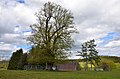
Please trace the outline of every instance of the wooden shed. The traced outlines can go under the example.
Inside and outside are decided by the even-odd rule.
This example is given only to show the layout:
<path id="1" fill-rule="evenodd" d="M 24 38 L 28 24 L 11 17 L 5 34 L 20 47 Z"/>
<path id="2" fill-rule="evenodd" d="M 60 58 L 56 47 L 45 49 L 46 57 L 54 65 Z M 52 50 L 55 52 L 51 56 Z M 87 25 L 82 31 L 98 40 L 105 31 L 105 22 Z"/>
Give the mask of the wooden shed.
<path id="1" fill-rule="evenodd" d="M 68 62 L 65 62 L 67 63 L 57 65 L 57 70 L 62 71 L 76 71 L 78 67 L 78 62 L 72 61 Z"/>

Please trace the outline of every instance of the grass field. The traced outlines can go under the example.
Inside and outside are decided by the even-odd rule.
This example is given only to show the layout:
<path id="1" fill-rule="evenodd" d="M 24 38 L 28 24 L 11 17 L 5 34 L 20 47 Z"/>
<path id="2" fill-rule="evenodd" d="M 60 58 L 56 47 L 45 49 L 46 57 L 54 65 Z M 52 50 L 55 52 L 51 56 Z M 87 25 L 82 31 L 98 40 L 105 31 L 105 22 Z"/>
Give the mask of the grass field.
<path id="1" fill-rule="evenodd" d="M 111 71 L 105 71 L 107 72 L 103 71 L 99 72 L 95 71 L 77 71 L 65 72 L 61 72 L 47 71 L 26 71 L 12 70 L 0 70 L 0 79 L 120 79 L 120 69 L 116 69 Z"/>
<path id="2" fill-rule="evenodd" d="M 5 61 L 1 62 L 0 60 L 0 70 L 6 70 L 8 65 L 8 61 Z"/>

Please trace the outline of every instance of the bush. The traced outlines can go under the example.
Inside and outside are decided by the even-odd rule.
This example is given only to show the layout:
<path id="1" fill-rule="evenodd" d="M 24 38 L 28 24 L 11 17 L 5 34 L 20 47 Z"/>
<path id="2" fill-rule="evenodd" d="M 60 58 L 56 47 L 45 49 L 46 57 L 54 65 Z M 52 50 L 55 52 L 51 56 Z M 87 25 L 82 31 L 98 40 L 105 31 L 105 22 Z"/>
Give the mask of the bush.
<path id="1" fill-rule="evenodd" d="M 77 70 L 82 70 L 82 68 L 80 64 L 78 62 L 77 66 Z"/>
<path id="2" fill-rule="evenodd" d="M 111 70 L 110 65 L 109 67 L 108 63 L 104 62 L 102 62 L 100 67 L 105 71 L 107 71 Z"/>
<path id="3" fill-rule="evenodd" d="M 113 61 L 109 60 L 101 60 L 101 62 L 99 66 L 105 71 L 109 71 L 109 70 L 117 68 L 116 67 L 116 65 Z"/>
<path id="4" fill-rule="evenodd" d="M 116 68 L 119 68 L 120 70 L 120 63 L 114 63 L 116 64 Z"/>

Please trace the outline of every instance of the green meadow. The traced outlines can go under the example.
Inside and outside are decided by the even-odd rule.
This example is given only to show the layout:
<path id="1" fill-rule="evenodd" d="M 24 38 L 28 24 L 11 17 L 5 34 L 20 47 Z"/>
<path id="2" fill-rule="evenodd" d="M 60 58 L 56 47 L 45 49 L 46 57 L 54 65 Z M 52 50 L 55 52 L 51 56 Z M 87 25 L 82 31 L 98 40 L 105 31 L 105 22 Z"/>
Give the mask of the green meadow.
<path id="1" fill-rule="evenodd" d="M 17 70 L 0 70 L 0 79 L 120 79 L 120 69 L 115 69 L 111 71 L 66 71 L 62 72 L 54 71 L 33 71 Z"/>
<path id="2" fill-rule="evenodd" d="M 116 64 L 116 68 L 111 70 L 112 71 L 83 71 L 85 70 L 77 71 L 45 71 L 35 70 L 37 71 L 33 70 L 8 70 L 6 69 L 8 64 L 8 62 L 2 62 L 4 63 L 0 63 L 0 79 L 120 79 L 120 63 L 114 63 Z M 83 67 L 84 67 L 85 62 L 84 64 L 84 62 L 79 62 L 80 66 Z"/>

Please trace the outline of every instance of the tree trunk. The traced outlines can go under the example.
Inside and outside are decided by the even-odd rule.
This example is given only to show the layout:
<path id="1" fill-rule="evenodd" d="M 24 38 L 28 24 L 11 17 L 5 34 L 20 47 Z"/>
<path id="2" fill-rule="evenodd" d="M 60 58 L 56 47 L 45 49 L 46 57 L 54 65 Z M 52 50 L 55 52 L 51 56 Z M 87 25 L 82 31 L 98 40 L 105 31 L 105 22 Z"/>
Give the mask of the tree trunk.
<path id="1" fill-rule="evenodd" d="M 91 71 L 92 69 L 92 60 L 91 62 Z"/>
<path id="2" fill-rule="evenodd" d="M 48 70 L 48 63 L 46 62 L 45 70 Z"/>
<path id="3" fill-rule="evenodd" d="M 87 72 L 88 68 L 88 60 L 86 56 L 86 65 L 85 69 Z"/>

